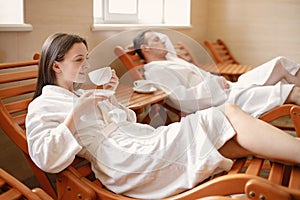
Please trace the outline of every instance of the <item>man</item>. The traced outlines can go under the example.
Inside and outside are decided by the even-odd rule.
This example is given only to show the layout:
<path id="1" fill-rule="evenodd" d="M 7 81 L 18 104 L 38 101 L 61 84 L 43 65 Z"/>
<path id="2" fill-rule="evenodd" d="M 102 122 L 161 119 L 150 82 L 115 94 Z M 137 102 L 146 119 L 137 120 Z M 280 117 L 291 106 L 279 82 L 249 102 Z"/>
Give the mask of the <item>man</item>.
<path id="1" fill-rule="evenodd" d="M 175 57 L 171 60 L 167 60 L 166 56 L 168 52 L 164 41 L 162 41 L 157 33 L 150 30 L 146 30 L 138 34 L 134 40 L 134 46 L 137 52 L 147 62 L 144 66 L 146 79 L 151 80 L 160 88 L 169 93 L 168 104 L 173 107 L 184 112 L 190 113 L 213 106 L 220 106 L 227 102 L 234 103 L 253 116 L 257 117 L 275 107 L 287 103 L 292 103 L 300 105 L 300 65 L 293 62 L 283 57 L 278 57 L 242 75 L 237 82 L 230 82 L 219 76 L 213 75 L 192 64 Z"/>

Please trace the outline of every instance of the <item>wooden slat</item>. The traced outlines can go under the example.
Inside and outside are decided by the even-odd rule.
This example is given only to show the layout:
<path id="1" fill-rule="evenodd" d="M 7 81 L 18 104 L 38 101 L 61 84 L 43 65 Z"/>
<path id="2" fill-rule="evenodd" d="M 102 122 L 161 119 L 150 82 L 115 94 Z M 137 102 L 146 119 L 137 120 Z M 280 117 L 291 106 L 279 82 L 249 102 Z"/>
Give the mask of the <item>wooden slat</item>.
<path id="1" fill-rule="evenodd" d="M 269 180 L 274 183 L 279 184 L 283 183 L 282 182 L 283 177 L 283 173 L 284 169 L 282 164 L 277 163 L 273 163 L 271 169 L 268 179 Z"/>
<path id="2" fill-rule="evenodd" d="M 9 72 L 3 73 L 5 74 L 0 74 L 0 84 L 3 83 L 8 83 L 16 81 L 26 80 L 36 78 L 38 73 L 37 69 L 32 69 L 28 70 L 20 71 Z"/>
<path id="3" fill-rule="evenodd" d="M 38 60 L 30 60 L 26 61 L 16 62 L 4 63 L 0 63 L 0 69 L 5 69 L 18 67 L 27 66 L 38 65 Z"/>
<path id="4" fill-rule="evenodd" d="M 13 119 L 19 126 L 21 126 L 25 125 L 26 112 L 25 114 L 21 114 L 17 116 L 14 116 Z"/>
<path id="5" fill-rule="evenodd" d="M 217 64 L 217 66 L 220 72 L 220 74 L 225 75 L 240 75 L 247 72 L 248 71 L 249 71 L 254 68 L 251 66 L 244 65 L 230 64 Z"/>
<path id="6" fill-rule="evenodd" d="M 213 44 L 215 45 L 213 45 L 216 50 L 219 51 L 224 50 L 224 46 L 220 45 L 216 43 Z"/>
<path id="7" fill-rule="evenodd" d="M 259 175 L 263 162 L 263 160 L 262 159 L 254 158 L 249 162 L 249 165 L 246 171 L 246 174 L 257 175 L 255 176 Z"/>
<path id="8" fill-rule="evenodd" d="M 2 194 L 0 194 L 0 199 L 3 200 L 9 200 L 20 199 L 22 196 L 21 192 L 13 188 L 10 189 L 4 193 Z"/>
<path id="9" fill-rule="evenodd" d="M 2 98 L 2 99 L 16 96 L 24 94 L 35 91 L 36 84 L 35 82 L 33 83 L 28 83 L 20 85 L 13 86 L 9 87 L 3 88 L 0 89 L 0 98 Z"/>
<path id="10" fill-rule="evenodd" d="M 231 57 L 228 55 L 224 55 L 223 58 L 224 61 L 226 61 Z M 228 61 L 231 62 L 233 61 Z"/>
<path id="11" fill-rule="evenodd" d="M 92 172 L 90 164 L 87 164 L 82 166 L 78 168 L 77 167 L 77 171 L 84 177 L 86 177 L 93 173 L 93 170 Z"/>
<path id="12" fill-rule="evenodd" d="M 18 101 L 13 102 L 5 104 L 5 108 L 7 109 L 10 114 L 17 113 L 15 112 L 20 112 L 26 110 L 27 110 L 27 108 L 29 104 L 32 100 L 32 98 L 28 98 L 30 99 L 25 99 Z"/>
<path id="13" fill-rule="evenodd" d="M 0 177 L 0 188 L 4 186 L 5 185 L 5 181 Z"/>
<path id="14" fill-rule="evenodd" d="M 246 160 L 247 159 L 239 159 L 235 161 L 231 169 L 228 173 L 229 174 L 236 174 L 241 172 L 245 164 Z"/>
<path id="15" fill-rule="evenodd" d="M 289 184 L 289 188 L 294 189 L 300 190 L 300 167 L 294 166 L 291 172 L 290 180 Z"/>

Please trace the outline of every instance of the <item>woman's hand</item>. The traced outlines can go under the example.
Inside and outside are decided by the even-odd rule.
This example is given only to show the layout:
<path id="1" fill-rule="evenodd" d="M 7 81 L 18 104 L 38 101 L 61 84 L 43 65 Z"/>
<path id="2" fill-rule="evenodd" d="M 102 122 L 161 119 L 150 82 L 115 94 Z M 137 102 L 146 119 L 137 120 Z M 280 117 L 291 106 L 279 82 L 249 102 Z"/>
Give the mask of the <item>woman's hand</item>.
<path id="1" fill-rule="evenodd" d="M 95 95 L 93 92 L 87 92 L 79 98 L 77 104 L 75 105 L 74 112 L 75 112 L 82 115 L 83 114 L 89 113 L 90 111 L 94 111 L 97 106 L 97 104 L 100 100 L 101 101 L 108 99 L 108 97 L 99 95 Z"/>
<path id="2" fill-rule="evenodd" d="M 101 101 L 108 99 L 109 98 L 105 96 L 95 95 L 94 96 L 93 92 L 87 92 L 79 98 L 71 113 L 70 112 L 64 122 L 71 132 L 74 133 L 76 130 L 76 125 L 79 121 L 82 115 L 89 114 L 93 112 L 97 109 L 97 104 L 100 100 Z"/>
<path id="3" fill-rule="evenodd" d="M 118 88 L 119 82 L 119 78 L 118 78 L 114 69 L 112 69 L 112 76 L 109 83 L 103 85 L 103 89 L 114 90 L 116 90 L 117 86 Z"/>

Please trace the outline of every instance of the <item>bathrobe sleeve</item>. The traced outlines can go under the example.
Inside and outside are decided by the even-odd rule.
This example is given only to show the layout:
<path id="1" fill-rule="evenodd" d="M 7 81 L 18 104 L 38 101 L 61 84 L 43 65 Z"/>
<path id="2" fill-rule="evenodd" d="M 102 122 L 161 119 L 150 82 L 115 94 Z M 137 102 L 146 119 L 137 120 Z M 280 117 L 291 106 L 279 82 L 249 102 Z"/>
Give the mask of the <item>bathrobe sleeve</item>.
<path id="1" fill-rule="evenodd" d="M 26 126 L 28 146 L 29 153 L 31 158 L 36 165 L 43 170 L 50 173 L 55 173 L 59 172 L 64 169 L 71 164 L 75 157 L 79 152 L 82 148 L 78 143 L 70 131 L 63 122 L 67 114 L 70 110 L 67 104 L 65 107 L 57 102 L 44 102 L 41 104 L 39 100 L 31 102 L 29 106 L 26 121 Z"/>
<path id="2" fill-rule="evenodd" d="M 169 94 L 169 100 L 171 101 L 171 105 L 180 110 L 189 113 L 208 108 L 212 106 L 217 106 L 223 103 L 227 98 L 226 92 L 224 90 L 222 84 L 222 78 L 218 76 L 213 75 L 207 72 L 196 69 L 193 67 L 184 66 L 180 66 L 172 62 L 166 61 L 162 61 L 160 62 L 156 62 L 150 63 L 145 65 L 145 75 L 146 79 L 151 80 L 157 84 L 157 86 Z"/>

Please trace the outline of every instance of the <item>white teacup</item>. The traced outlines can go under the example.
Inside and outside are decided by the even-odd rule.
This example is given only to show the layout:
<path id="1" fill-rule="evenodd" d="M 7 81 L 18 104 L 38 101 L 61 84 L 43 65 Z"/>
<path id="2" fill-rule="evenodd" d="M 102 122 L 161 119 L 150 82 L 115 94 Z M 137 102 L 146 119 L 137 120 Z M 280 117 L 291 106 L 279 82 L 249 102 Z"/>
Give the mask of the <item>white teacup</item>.
<path id="1" fill-rule="evenodd" d="M 137 80 L 133 82 L 133 84 L 134 88 L 142 90 L 150 90 L 154 88 L 154 83 L 152 81 L 148 80 Z"/>
<path id="2" fill-rule="evenodd" d="M 105 84 L 109 82 L 112 76 L 112 74 L 111 67 L 105 67 L 103 68 L 102 68 L 89 72 L 89 74 L 88 74 L 90 79 L 94 84 L 100 86 L 98 85 L 102 85 Z"/>

